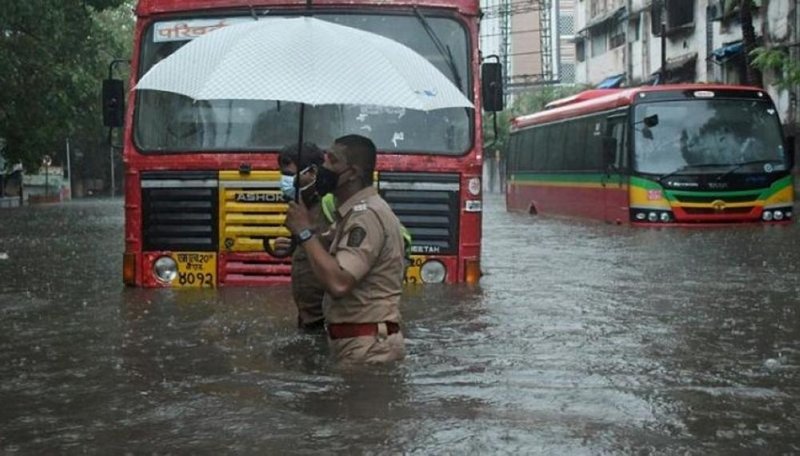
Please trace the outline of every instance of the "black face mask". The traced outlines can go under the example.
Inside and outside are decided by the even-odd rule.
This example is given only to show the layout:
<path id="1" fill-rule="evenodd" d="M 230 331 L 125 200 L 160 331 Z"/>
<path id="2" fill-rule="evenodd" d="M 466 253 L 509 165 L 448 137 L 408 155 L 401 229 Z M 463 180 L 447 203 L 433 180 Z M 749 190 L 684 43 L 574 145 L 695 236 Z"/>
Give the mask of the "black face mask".
<path id="1" fill-rule="evenodd" d="M 317 167 L 317 173 L 315 183 L 315 188 L 318 195 L 323 196 L 334 191 L 338 186 L 338 182 L 340 174 L 333 171 L 323 166 Z"/>

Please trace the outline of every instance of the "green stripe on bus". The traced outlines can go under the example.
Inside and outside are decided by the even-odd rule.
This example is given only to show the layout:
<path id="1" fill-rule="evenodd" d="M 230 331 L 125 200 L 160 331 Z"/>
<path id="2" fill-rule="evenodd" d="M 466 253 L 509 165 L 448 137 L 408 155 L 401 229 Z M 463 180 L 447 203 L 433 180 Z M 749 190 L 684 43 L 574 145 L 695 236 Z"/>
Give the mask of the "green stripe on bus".
<path id="1" fill-rule="evenodd" d="M 667 199 L 671 201 L 675 201 L 675 196 L 703 197 L 716 196 L 720 198 L 744 196 L 754 196 L 754 199 L 766 199 L 787 187 L 792 185 L 792 176 L 788 175 L 770 184 L 771 187 L 752 190 L 724 191 L 699 191 L 677 190 L 665 190 L 664 194 Z M 663 187 L 656 182 L 648 179 L 632 176 L 630 179 L 630 185 L 643 188 L 646 190 L 664 190 Z"/>
<path id="2" fill-rule="evenodd" d="M 529 184 L 538 184 L 545 185 L 549 184 L 574 185 L 589 184 L 600 185 L 603 174 L 599 173 L 563 174 L 543 174 L 519 172 L 514 174 L 514 183 Z"/>

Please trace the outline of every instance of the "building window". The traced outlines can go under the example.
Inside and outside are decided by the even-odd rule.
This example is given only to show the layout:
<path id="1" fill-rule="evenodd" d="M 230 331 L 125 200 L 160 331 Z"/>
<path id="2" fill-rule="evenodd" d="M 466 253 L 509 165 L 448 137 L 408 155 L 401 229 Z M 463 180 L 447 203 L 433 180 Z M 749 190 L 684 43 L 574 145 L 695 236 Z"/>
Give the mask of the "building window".
<path id="1" fill-rule="evenodd" d="M 560 81 L 563 83 L 575 83 L 575 63 L 560 63 Z"/>
<path id="2" fill-rule="evenodd" d="M 634 41 L 639 41 L 641 38 L 640 34 L 641 24 L 640 17 L 638 16 L 630 22 L 630 28 L 634 38 L 633 42 Z"/>
<path id="3" fill-rule="evenodd" d="M 609 43 L 609 49 L 611 49 L 624 45 L 625 41 L 625 35 L 624 30 L 625 22 L 619 22 L 614 25 L 610 32 Z"/>
<path id="4" fill-rule="evenodd" d="M 667 0 L 667 24 L 670 29 L 689 25 L 694 23 L 694 0 Z"/>
<path id="5" fill-rule="evenodd" d="M 591 34 L 591 52 L 592 58 L 603 54 L 607 51 L 608 47 L 608 35 L 604 32 L 598 32 Z"/>
<path id="6" fill-rule="evenodd" d="M 566 35 L 570 35 L 574 34 L 574 18 L 571 16 L 564 15 L 559 17 L 559 35 L 563 36 Z"/>
<path id="7" fill-rule="evenodd" d="M 585 40 L 580 40 L 575 43 L 576 61 L 579 62 L 584 62 L 585 60 Z"/>

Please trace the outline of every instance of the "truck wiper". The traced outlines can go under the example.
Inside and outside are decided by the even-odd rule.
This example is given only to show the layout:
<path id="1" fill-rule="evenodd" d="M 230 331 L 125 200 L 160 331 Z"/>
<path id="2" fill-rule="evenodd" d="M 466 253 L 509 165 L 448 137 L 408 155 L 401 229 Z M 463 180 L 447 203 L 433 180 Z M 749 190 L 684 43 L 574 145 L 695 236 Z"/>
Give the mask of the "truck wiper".
<path id="1" fill-rule="evenodd" d="M 674 171 L 663 175 L 658 178 L 659 182 L 663 182 L 667 178 L 677 175 L 689 169 L 694 168 L 719 167 L 729 166 L 732 164 L 726 163 L 703 163 L 705 164 L 700 164 L 686 165 L 681 167 Z"/>
<path id="2" fill-rule="evenodd" d="M 718 176 L 716 180 L 721 180 L 725 178 L 734 172 L 746 166 L 762 164 L 763 165 L 781 161 L 780 159 L 762 159 L 760 160 L 756 160 L 741 162 L 742 163 L 731 164 L 732 168 L 724 173 Z"/>
<path id="3" fill-rule="evenodd" d="M 453 56 L 449 47 L 444 45 L 423 14 L 422 14 L 415 5 L 414 10 L 415 14 L 428 35 L 443 59 L 445 60 L 453 76 L 454 81 L 459 90 L 463 92 L 462 82 L 455 65 Z"/>

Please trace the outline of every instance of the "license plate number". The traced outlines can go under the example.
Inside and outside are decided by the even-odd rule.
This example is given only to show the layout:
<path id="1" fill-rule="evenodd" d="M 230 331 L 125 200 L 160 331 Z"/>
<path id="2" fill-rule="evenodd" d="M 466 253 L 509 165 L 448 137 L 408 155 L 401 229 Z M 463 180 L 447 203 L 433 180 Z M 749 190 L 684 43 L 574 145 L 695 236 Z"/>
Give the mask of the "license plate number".
<path id="1" fill-rule="evenodd" d="M 421 273 L 421 267 L 424 262 L 426 258 L 423 256 L 411 256 L 410 261 L 407 265 L 405 272 L 404 283 L 411 284 L 422 284 Z"/>
<path id="2" fill-rule="evenodd" d="M 208 252 L 178 252 L 171 255 L 177 264 L 177 274 L 171 283 L 171 287 L 184 288 L 211 288 L 215 286 L 216 282 L 216 254 Z"/>

